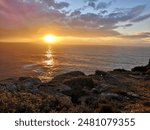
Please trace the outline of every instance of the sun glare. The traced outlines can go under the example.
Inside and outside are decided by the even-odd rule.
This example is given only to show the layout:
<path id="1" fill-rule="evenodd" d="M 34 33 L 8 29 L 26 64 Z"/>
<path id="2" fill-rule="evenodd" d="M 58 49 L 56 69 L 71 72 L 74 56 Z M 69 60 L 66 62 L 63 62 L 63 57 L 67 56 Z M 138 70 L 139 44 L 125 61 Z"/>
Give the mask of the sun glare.
<path id="1" fill-rule="evenodd" d="M 52 35 L 47 35 L 43 37 L 43 41 L 47 43 L 55 43 L 57 40 L 56 36 Z"/>

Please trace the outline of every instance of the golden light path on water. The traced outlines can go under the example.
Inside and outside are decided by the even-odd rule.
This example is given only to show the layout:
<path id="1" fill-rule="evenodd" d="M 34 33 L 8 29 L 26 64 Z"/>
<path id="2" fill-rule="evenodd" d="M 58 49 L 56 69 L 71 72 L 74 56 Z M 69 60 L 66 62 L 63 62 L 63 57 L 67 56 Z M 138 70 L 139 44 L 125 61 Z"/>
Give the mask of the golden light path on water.
<path id="1" fill-rule="evenodd" d="M 42 67 L 43 65 L 45 69 L 46 68 L 44 73 L 43 73 L 40 75 L 38 75 L 38 79 L 39 77 L 42 81 L 46 82 L 44 81 L 48 81 L 52 79 L 51 75 L 52 75 L 55 63 L 54 61 L 53 54 L 51 47 L 49 47 L 45 52 L 43 61 L 42 62 Z"/>
<path id="2" fill-rule="evenodd" d="M 49 49 L 47 50 L 45 56 L 46 58 L 44 62 L 47 66 L 53 67 L 54 65 L 54 61 L 51 48 L 47 48 Z"/>

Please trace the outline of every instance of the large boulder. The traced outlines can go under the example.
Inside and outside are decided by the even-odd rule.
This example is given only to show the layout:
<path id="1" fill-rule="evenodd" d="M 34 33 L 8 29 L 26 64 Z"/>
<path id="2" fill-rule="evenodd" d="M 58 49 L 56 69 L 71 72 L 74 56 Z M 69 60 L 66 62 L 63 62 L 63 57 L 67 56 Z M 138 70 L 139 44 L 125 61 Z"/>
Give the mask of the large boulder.
<path id="1" fill-rule="evenodd" d="M 36 78 L 28 77 L 21 77 L 19 78 L 18 79 L 16 83 L 15 83 L 17 87 L 18 90 L 22 90 L 33 91 L 33 92 L 37 91 L 37 86 L 42 83 L 40 79 Z"/>
<path id="2" fill-rule="evenodd" d="M 110 100 L 116 100 L 121 101 L 122 99 L 123 98 L 119 95 L 115 93 L 101 93 L 101 94 L 100 98 L 104 100 L 107 100 L 105 99 Z"/>
<path id="3" fill-rule="evenodd" d="M 107 84 L 116 86 L 121 87 L 126 87 L 126 85 L 118 80 L 118 79 L 111 74 L 111 73 L 98 70 L 96 71 L 94 76 L 97 77 L 99 77 L 99 81 L 100 80 L 105 83 Z"/>
<path id="4" fill-rule="evenodd" d="M 37 87 L 39 91 L 39 92 L 43 92 L 48 94 L 52 94 L 55 95 L 57 93 L 62 93 L 68 91 L 72 90 L 71 89 L 70 87 L 64 84 L 57 82 L 51 82 L 47 83 L 43 83 L 37 86 Z"/>
<path id="5" fill-rule="evenodd" d="M 82 72 L 78 71 L 73 71 L 71 72 L 59 75 L 53 78 L 52 81 L 57 81 L 62 82 L 71 78 L 76 78 L 77 77 L 84 76 L 86 75 Z"/>
<path id="6" fill-rule="evenodd" d="M 64 82 L 63 83 L 71 87 L 72 88 L 81 87 L 81 89 L 86 88 L 90 89 L 94 87 L 94 83 L 92 79 L 93 78 L 90 78 L 86 76 L 81 76 L 83 77 L 79 77 L 71 78 L 69 79 Z"/>
<path id="7" fill-rule="evenodd" d="M 40 79 L 36 78 L 28 77 L 21 77 L 17 78 L 11 78 L 4 80 L 0 82 L 0 90 L 11 91 L 11 92 L 25 90 L 34 92 L 37 91 L 37 87 L 36 86 L 42 83 Z"/>
<path id="8" fill-rule="evenodd" d="M 80 96 L 86 95 L 90 92 L 88 91 L 91 90 L 94 86 L 94 81 L 92 80 L 93 79 L 86 76 L 83 76 L 79 77 L 71 78 L 65 81 L 64 84 L 70 87 L 72 89 L 69 91 L 64 92 L 64 94 L 65 94 L 72 97 L 72 101 L 74 102 L 78 102 L 77 101 Z"/>
<path id="9" fill-rule="evenodd" d="M 17 89 L 17 87 L 15 83 L 17 80 L 17 78 L 11 78 L 4 80 L 0 81 L 0 91 L 6 91 L 15 92 Z"/>

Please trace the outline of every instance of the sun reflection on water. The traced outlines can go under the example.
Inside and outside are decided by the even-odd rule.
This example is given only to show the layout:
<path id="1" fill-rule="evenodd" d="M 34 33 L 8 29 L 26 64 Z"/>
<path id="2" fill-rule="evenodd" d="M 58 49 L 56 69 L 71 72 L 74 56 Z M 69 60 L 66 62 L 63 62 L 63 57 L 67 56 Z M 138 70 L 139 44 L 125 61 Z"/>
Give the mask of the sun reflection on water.
<path id="1" fill-rule="evenodd" d="M 44 62 L 47 66 L 49 66 L 53 67 L 54 65 L 54 61 L 51 48 L 49 48 L 46 52 L 45 56 L 46 58 Z"/>

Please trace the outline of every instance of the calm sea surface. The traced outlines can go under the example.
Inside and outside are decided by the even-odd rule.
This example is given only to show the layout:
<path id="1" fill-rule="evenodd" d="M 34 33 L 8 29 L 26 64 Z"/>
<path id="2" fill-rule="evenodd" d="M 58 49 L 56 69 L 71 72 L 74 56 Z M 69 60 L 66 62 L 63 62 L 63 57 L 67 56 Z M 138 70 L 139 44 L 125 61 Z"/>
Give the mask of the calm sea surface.
<path id="1" fill-rule="evenodd" d="M 131 69 L 133 67 L 137 65 L 146 65 L 150 57 L 150 47 L 127 47 L 105 46 L 97 46 L 65 45 L 50 45 L 42 44 L 16 43 L 18 44 L 10 43 L 0 43 L 0 79 L 3 79 L 11 77 L 20 76 L 32 76 L 41 78 L 43 80 L 50 80 L 54 76 L 66 72 L 77 70 L 82 71 L 88 74 L 94 73 L 94 71 L 98 69 L 101 70 L 107 70 L 105 71 L 111 70 L 117 68 Z"/>

